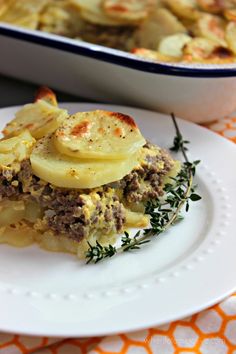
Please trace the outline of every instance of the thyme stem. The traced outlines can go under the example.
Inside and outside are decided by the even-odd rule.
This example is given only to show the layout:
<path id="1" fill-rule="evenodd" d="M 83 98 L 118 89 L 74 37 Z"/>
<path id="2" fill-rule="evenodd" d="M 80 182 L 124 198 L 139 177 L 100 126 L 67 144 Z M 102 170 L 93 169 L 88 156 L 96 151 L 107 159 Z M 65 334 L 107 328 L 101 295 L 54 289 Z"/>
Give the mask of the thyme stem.
<path id="1" fill-rule="evenodd" d="M 174 113 L 171 113 L 171 117 L 176 131 L 176 136 L 179 140 L 180 142 L 184 142 L 182 143 L 180 143 L 179 150 L 181 150 L 182 153 L 184 157 L 185 161 L 189 163 L 188 157 L 186 153 L 187 148 L 185 146 L 184 148 L 184 143 L 190 143 L 188 141 L 184 141 L 178 125 L 175 117 Z"/>

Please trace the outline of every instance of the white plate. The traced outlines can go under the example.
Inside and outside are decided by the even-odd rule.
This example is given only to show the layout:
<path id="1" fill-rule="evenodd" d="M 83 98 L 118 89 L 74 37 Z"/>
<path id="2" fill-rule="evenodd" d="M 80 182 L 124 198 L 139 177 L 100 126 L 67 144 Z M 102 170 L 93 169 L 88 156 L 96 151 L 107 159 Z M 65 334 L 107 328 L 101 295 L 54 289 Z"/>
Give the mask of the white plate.
<path id="1" fill-rule="evenodd" d="M 189 156 L 191 160 L 202 159 L 197 175 L 198 191 L 203 197 L 202 201 L 192 204 L 188 215 L 183 222 L 174 227 L 137 252 L 124 254 L 96 265 L 86 265 L 79 261 L 74 256 L 47 252 L 39 249 L 36 245 L 23 249 L 18 249 L 4 245 L 0 245 L 0 330 L 33 335 L 62 336 L 90 336 L 137 330 L 143 328 L 163 324 L 189 315 L 216 303 L 235 290 L 236 286 L 235 272 L 236 266 L 235 251 L 236 247 L 235 226 L 233 218 L 236 210 L 236 163 L 236 149 L 233 144 L 206 129 L 179 119 L 179 124 L 184 137 L 191 141 Z M 172 122 L 168 116 L 128 107 L 85 104 L 66 104 L 65 106 L 72 112 L 101 108 L 131 114 L 136 120 L 145 136 L 151 141 L 163 147 L 169 147 L 172 143 L 175 134 Z M 0 109 L 1 126 L 14 115 L 16 108 Z"/>

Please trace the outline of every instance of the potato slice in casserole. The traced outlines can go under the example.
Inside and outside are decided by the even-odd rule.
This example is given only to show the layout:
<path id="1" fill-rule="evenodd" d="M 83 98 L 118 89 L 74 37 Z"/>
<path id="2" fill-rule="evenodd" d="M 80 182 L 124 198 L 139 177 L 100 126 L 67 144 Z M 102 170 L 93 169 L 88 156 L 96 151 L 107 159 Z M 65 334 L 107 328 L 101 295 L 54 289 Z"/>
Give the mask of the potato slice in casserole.
<path id="1" fill-rule="evenodd" d="M 17 136 L 6 139 L 4 139 L 0 140 L 0 153 L 5 153 L 14 152 L 16 149 L 18 145 L 26 145 L 26 146 L 35 141 L 32 137 L 28 130 L 24 130 Z"/>
<path id="2" fill-rule="evenodd" d="M 220 14 L 224 13 L 224 11 L 230 10 L 234 8 L 235 8 L 236 4 L 235 0 L 197 0 L 200 7 L 202 9 L 206 12 L 214 14 Z"/>
<path id="3" fill-rule="evenodd" d="M 168 6 L 178 17 L 192 20 L 196 20 L 200 15 L 200 13 L 198 9 L 198 5 L 196 0 L 164 0 L 164 4 L 168 5 Z"/>
<path id="4" fill-rule="evenodd" d="M 0 166 L 6 166 L 13 163 L 14 162 L 18 162 L 18 163 L 29 157 L 30 154 L 35 143 L 35 140 L 27 130 L 21 132 L 18 136 L 7 139 L 1 140 L 0 143 Z"/>
<path id="5" fill-rule="evenodd" d="M 198 37 L 193 39 L 184 46 L 183 51 L 183 59 L 188 62 L 222 62 L 227 62 L 228 58 L 230 61 L 232 55 L 231 51 L 224 47 L 219 46 L 217 43 L 211 40 L 204 38 L 198 38 Z"/>
<path id="6" fill-rule="evenodd" d="M 107 15 L 117 19 L 123 19 L 129 21 L 138 21 L 143 20 L 148 16 L 149 12 L 155 2 L 152 0 L 103 0 L 102 5 L 104 10 Z"/>
<path id="7" fill-rule="evenodd" d="M 167 9 L 163 8 L 158 8 L 152 12 L 148 18 L 139 28 L 135 33 L 134 38 L 134 43 L 133 47 L 142 48 L 148 50 L 156 50 L 161 40 L 167 36 L 178 33 L 185 33 L 188 31 L 185 27 L 178 19 L 178 18 Z"/>
<path id="8" fill-rule="evenodd" d="M 31 155 L 30 159 L 33 171 L 35 175 L 45 180 L 58 187 L 73 188 L 94 188 L 121 179 L 131 171 L 138 163 L 138 159 L 137 154 L 131 155 L 127 158 L 122 160 L 100 160 L 80 159 L 66 156 L 58 152 L 54 146 L 53 141 L 53 135 L 49 135 L 41 139 L 37 143 Z"/>
<path id="9" fill-rule="evenodd" d="M 186 44 L 192 40 L 192 39 L 189 35 L 182 33 L 178 33 L 180 34 L 177 34 L 165 37 L 160 43 L 158 49 L 159 52 L 164 55 L 167 55 L 179 58 L 181 58 L 183 53 L 183 49 L 185 45 Z"/>
<path id="10" fill-rule="evenodd" d="M 236 5 L 235 3 L 235 8 L 225 10 L 224 12 L 224 16 L 227 20 L 232 21 L 236 21 Z"/>
<path id="11" fill-rule="evenodd" d="M 99 25 L 110 26 L 119 26 L 127 23 L 127 20 L 120 19 L 116 18 L 113 18 L 109 16 L 103 11 L 102 6 L 102 0 L 71 0 L 71 3 L 75 6 L 80 10 L 81 18 L 93 24 Z"/>
<path id="12" fill-rule="evenodd" d="M 222 46 L 227 46 L 225 39 L 225 22 L 220 17 L 208 14 L 203 14 L 199 20 L 197 21 L 196 26 L 194 32 L 197 36 L 205 38 L 213 41 L 217 43 Z"/>
<path id="13" fill-rule="evenodd" d="M 39 21 L 39 15 L 41 11 L 46 4 L 48 0 L 36 0 L 38 1 L 32 0 L 9 0 L 8 2 L 9 4 L 7 8 L 3 13 L 1 17 L 0 16 L 0 21 L 29 28 L 32 29 L 36 29 Z"/>
<path id="14" fill-rule="evenodd" d="M 111 112 L 100 110 L 90 112 L 84 112 L 78 113 L 67 118 L 55 132 L 54 144 L 61 153 L 66 155 L 79 158 L 114 159 L 125 159 L 139 150 L 145 143 L 145 141 L 132 117 L 116 112 Z"/>
<path id="15" fill-rule="evenodd" d="M 39 99 L 34 103 L 25 105 L 21 110 L 16 113 L 15 117 L 12 121 L 7 124 L 3 131 L 4 136 L 8 136 L 12 134 L 15 135 L 24 129 L 28 129 L 34 138 L 38 139 L 51 132 L 55 131 L 60 124 L 65 118 L 68 114 L 66 110 L 57 107 L 45 101 L 46 100 Z"/>

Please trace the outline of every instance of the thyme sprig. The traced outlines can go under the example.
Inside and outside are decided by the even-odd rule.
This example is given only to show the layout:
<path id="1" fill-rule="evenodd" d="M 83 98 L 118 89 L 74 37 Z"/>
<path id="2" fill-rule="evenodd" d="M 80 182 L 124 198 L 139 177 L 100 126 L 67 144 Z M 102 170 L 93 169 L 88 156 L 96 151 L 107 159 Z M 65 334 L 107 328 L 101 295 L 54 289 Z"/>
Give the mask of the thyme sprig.
<path id="1" fill-rule="evenodd" d="M 138 250 L 143 245 L 150 242 L 153 237 L 159 235 L 168 229 L 172 225 L 182 220 L 183 216 L 179 213 L 185 204 L 185 211 L 189 212 L 190 201 L 196 202 L 202 198 L 195 192 L 196 188 L 193 184 L 193 178 L 196 172 L 196 167 L 200 162 L 199 160 L 191 162 L 188 160 L 186 144 L 189 144 L 189 141 L 183 139 L 176 120 L 174 114 L 171 115 L 176 131 L 176 135 L 174 139 L 174 144 L 170 149 L 173 151 L 182 153 L 184 160 L 181 170 L 176 177 L 171 177 L 171 182 L 166 184 L 164 188 L 165 196 L 154 201 L 148 201 L 145 208 L 145 214 L 150 215 L 150 228 L 138 231 L 132 238 L 128 232 L 125 232 L 121 239 L 121 245 L 117 248 L 111 245 L 103 246 L 97 241 L 95 247 L 88 243 L 89 247 L 85 255 L 88 263 L 97 263 L 103 259 L 112 257 L 116 254 L 129 251 Z"/>

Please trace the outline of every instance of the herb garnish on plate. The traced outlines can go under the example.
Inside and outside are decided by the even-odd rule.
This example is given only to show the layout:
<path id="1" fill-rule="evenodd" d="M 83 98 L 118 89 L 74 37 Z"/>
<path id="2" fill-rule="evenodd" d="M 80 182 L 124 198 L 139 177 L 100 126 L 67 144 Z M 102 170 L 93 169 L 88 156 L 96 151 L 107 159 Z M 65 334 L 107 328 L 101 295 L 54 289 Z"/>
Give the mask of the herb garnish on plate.
<path id="1" fill-rule="evenodd" d="M 87 263 L 97 263 L 106 258 L 110 258 L 119 253 L 140 249 L 141 246 L 151 241 L 154 236 L 158 236 L 165 231 L 172 225 L 183 219 L 182 215 L 180 213 L 181 209 L 185 206 L 185 211 L 189 212 L 189 202 L 191 201 L 195 202 L 201 199 L 199 195 L 195 193 L 196 188 L 193 184 L 193 178 L 196 171 L 196 166 L 201 162 L 198 160 L 191 162 L 189 160 L 186 151 L 188 150 L 186 146 L 190 142 L 183 139 L 174 114 L 171 114 L 176 133 L 171 150 L 175 152 L 181 152 L 184 159 L 181 170 L 176 177 L 171 177 L 172 183 L 166 184 L 164 188 L 165 194 L 165 198 L 161 198 L 151 202 L 147 202 L 145 210 L 145 214 L 150 215 L 150 228 L 138 231 L 133 238 L 129 233 L 125 232 L 121 239 L 121 245 L 117 247 L 111 245 L 103 246 L 97 241 L 95 246 L 92 246 L 89 242 L 89 248 L 85 256 L 87 260 Z"/>

